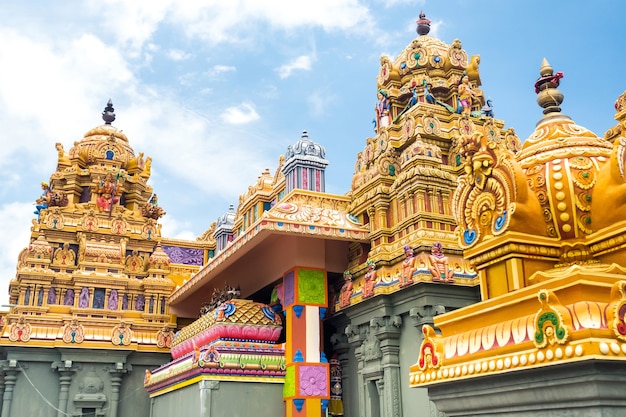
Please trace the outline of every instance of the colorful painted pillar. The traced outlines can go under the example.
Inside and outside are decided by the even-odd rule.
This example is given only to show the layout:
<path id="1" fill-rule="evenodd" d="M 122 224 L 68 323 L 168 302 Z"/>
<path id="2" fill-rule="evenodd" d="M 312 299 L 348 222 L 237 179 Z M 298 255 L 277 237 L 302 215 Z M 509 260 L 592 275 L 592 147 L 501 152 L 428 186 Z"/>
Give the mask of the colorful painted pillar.
<path id="1" fill-rule="evenodd" d="M 286 417 L 319 417 L 326 414 L 330 397 L 329 376 L 329 363 L 322 351 L 322 330 L 321 321 L 327 310 L 327 282 L 325 269 L 297 267 L 284 274 L 283 279 L 283 303 L 286 319 L 286 338 L 285 355 L 287 364 L 284 388 L 284 394 Z"/>

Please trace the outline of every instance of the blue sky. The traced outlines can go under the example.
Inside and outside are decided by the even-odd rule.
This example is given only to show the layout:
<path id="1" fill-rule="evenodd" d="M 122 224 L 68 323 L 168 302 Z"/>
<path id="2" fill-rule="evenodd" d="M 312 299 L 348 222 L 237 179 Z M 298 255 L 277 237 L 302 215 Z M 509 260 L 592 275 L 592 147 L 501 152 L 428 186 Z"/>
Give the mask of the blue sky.
<path id="1" fill-rule="evenodd" d="M 310 138 L 326 147 L 328 192 L 342 194 L 349 191 L 356 156 L 372 133 L 379 57 L 384 54 L 394 58 L 416 37 L 415 22 L 421 9 L 432 22 L 431 34 L 448 43 L 458 37 L 469 55 L 479 54 L 482 89 L 494 101 L 495 115 L 525 139 L 541 116 L 533 88 L 543 56 L 548 59 L 556 71 L 562 71 L 563 112 L 600 136 L 614 124 L 614 101 L 626 88 L 626 55 L 620 39 L 626 8 L 624 1 L 570 1 L 548 6 L 545 1 L 318 0 L 312 1 L 268 0 L 206 0 L 180 1 L 166 0 L 54 2 L 0 0 L 0 123 L 3 149 L 0 155 L 0 227 L 3 232 L 0 251 L 0 303 L 7 302 L 6 284 L 14 276 L 17 255 L 28 243 L 34 201 L 40 193 L 39 183 L 56 169 L 56 141 L 68 148 L 87 131 L 102 123 L 100 115 L 108 99 L 112 98 L 117 116 L 114 125 L 125 132 L 135 150 L 153 158 L 151 183 L 165 211 L 163 235 L 194 239 L 232 205 L 265 168 L 275 171 L 279 156 L 307 130 Z"/>

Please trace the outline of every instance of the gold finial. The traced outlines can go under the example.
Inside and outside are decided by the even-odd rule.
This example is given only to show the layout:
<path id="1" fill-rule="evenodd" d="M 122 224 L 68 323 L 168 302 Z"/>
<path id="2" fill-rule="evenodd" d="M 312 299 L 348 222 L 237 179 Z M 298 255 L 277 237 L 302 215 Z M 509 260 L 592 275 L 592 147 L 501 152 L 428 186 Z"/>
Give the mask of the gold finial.
<path id="1" fill-rule="evenodd" d="M 540 77 L 535 84 L 535 91 L 538 95 L 537 98 L 537 102 L 543 109 L 544 116 L 542 120 L 549 116 L 551 118 L 558 116 L 561 116 L 561 110 L 560 105 L 563 101 L 564 97 L 562 93 L 558 90 L 560 79 L 564 77 L 562 72 L 554 73 L 552 67 L 549 63 L 546 58 L 543 58 L 541 67 L 540 68 Z M 564 117 L 568 116 L 562 115 Z"/>

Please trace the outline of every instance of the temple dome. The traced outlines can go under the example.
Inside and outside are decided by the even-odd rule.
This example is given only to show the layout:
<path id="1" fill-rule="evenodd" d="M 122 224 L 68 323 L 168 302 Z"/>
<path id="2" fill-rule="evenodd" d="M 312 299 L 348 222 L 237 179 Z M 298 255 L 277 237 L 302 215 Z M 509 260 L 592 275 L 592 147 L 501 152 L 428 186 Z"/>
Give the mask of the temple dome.
<path id="1" fill-rule="evenodd" d="M 96 163 L 126 169 L 130 160 L 135 157 L 134 150 L 130 147 L 128 139 L 124 133 L 110 124 L 115 118 L 111 101 L 110 100 L 103 113 L 103 117 L 105 124 L 96 127 L 86 132 L 82 140 L 75 142 L 74 146 L 70 152 L 70 158 L 73 159 L 79 158 L 79 166 L 88 166 Z"/>
<path id="2" fill-rule="evenodd" d="M 527 138 L 521 151 L 516 157 L 527 177 L 529 186 L 537 196 L 541 206 L 548 236 L 569 239 L 579 238 L 592 232 L 594 214 L 591 210 L 591 203 L 599 172 L 603 166 L 609 159 L 613 145 L 587 129 L 578 125 L 569 117 L 560 112 L 560 106 L 564 96 L 557 90 L 562 73 L 554 74 L 548 62 L 544 59 L 540 73 L 540 77 L 535 86 L 538 94 L 538 104 L 544 108 L 544 116 L 537 124 L 534 132 Z"/>

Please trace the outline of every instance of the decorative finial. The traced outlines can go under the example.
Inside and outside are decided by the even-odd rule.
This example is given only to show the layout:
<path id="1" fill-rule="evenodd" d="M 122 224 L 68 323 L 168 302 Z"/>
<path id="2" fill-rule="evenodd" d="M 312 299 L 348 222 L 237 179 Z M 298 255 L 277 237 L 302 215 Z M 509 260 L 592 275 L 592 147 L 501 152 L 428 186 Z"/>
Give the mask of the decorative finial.
<path id="1" fill-rule="evenodd" d="M 430 29 L 430 25 L 431 21 L 427 19 L 423 11 L 421 11 L 419 15 L 419 19 L 416 21 L 417 25 L 417 30 L 416 28 L 417 33 L 421 36 L 427 35 L 429 33 Z"/>
<path id="2" fill-rule="evenodd" d="M 301 137 L 303 139 L 308 139 L 308 134 L 306 130 L 303 130 Z"/>
<path id="3" fill-rule="evenodd" d="M 540 77 L 535 84 L 535 91 L 538 95 L 537 99 L 537 103 L 544 109 L 543 112 L 546 116 L 551 113 L 561 113 L 560 105 L 563 101 L 564 97 L 557 87 L 559 86 L 560 80 L 563 76 L 562 72 L 553 73 L 553 68 L 545 58 L 543 58 L 540 70 Z"/>
<path id="4" fill-rule="evenodd" d="M 105 108 L 102 114 L 102 118 L 105 122 L 106 125 L 110 125 L 114 121 L 116 117 L 114 111 L 113 105 L 111 99 L 109 99 Z"/>

